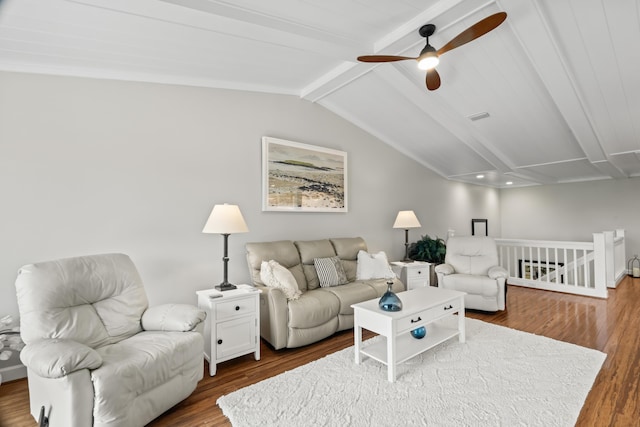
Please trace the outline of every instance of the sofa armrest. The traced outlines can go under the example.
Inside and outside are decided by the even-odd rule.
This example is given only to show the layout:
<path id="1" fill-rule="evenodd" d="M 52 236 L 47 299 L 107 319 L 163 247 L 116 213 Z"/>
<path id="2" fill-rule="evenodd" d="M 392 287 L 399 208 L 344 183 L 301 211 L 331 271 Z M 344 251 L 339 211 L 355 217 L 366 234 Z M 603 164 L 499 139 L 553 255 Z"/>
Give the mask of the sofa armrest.
<path id="1" fill-rule="evenodd" d="M 143 329 L 149 331 L 169 331 L 182 332 L 195 330 L 199 324 L 203 322 L 206 317 L 206 312 L 194 306 L 185 304 L 165 304 L 148 308 L 142 315 L 141 321 Z"/>
<path id="2" fill-rule="evenodd" d="M 494 266 L 488 269 L 488 276 L 492 279 L 504 278 L 504 279 L 508 278 L 508 271 L 504 268 L 500 266 Z"/>
<path id="3" fill-rule="evenodd" d="M 76 341 L 65 339 L 43 339 L 28 344 L 23 348 L 20 354 L 20 359 L 24 365 L 39 376 L 46 378 L 61 378 L 73 372 L 85 369 L 97 369 L 102 365 L 103 361 L 101 356 L 94 349 Z"/>
<path id="4" fill-rule="evenodd" d="M 438 274 L 446 275 L 453 274 L 455 270 L 454 269 L 450 264 L 443 263 L 436 266 L 435 265 L 434 271 Z"/>
<path id="5" fill-rule="evenodd" d="M 261 337 L 271 344 L 275 350 L 287 347 L 288 335 L 288 304 L 287 299 L 283 292 L 279 289 L 260 285 L 255 286 L 262 291 L 260 295 L 260 333 Z"/>

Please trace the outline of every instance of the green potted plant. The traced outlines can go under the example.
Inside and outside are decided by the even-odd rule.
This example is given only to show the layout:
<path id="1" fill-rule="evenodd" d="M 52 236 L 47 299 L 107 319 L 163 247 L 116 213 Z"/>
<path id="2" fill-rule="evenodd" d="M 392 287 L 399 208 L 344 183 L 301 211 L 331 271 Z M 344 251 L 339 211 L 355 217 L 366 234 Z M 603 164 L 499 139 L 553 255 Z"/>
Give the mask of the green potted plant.
<path id="1" fill-rule="evenodd" d="M 423 235 L 420 240 L 410 244 L 408 252 L 409 258 L 418 261 L 423 261 L 431 263 L 430 272 L 430 283 L 433 285 L 437 284 L 437 277 L 434 270 L 435 266 L 444 263 L 446 251 L 446 244 L 444 240 L 438 237 L 432 238 L 428 235 Z"/>

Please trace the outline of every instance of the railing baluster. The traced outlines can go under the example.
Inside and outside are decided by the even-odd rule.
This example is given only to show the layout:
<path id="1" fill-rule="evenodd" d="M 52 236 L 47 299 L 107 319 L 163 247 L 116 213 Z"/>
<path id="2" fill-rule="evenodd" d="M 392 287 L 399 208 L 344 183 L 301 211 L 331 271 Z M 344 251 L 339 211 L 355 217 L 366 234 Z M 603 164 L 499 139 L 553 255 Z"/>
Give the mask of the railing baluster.
<path id="1" fill-rule="evenodd" d="M 556 283 L 561 284 L 563 280 L 559 279 L 563 276 L 559 273 L 562 268 L 559 262 L 558 257 L 558 247 L 554 248 L 554 262 L 556 263 L 556 267 L 555 272 Z"/>
<path id="2" fill-rule="evenodd" d="M 578 253 L 576 249 L 574 247 L 573 252 L 573 273 L 575 277 L 575 285 L 579 287 L 578 272 Z"/>
<path id="3" fill-rule="evenodd" d="M 552 280 L 551 278 L 552 276 L 550 272 L 549 265 L 549 248 L 547 247 L 545 247 L 545 251 L 546 267 L 546 280 L 547 282 L 551 282 Z"/>
<path id="4" fill-rule="evenodd" d="M 569 273 L 568 266 L 569 266 L 567 250 L 565 247 L 563 250 L 563 257 L 565 264 L 565 269 L 566 281 L 570 286 L 572 280 L 570 275 Z"/>
<path id="5" fill-rule="evenodd" d="M 585 287 L 590 288 L 592 288 L 590 281 L 589 266 L 590 262 L 589 264 L 587 256 L 587 251 L 585 250 L 583 251 L 584 267 L 584 273 L 585 281 L 584 279 Z"/>

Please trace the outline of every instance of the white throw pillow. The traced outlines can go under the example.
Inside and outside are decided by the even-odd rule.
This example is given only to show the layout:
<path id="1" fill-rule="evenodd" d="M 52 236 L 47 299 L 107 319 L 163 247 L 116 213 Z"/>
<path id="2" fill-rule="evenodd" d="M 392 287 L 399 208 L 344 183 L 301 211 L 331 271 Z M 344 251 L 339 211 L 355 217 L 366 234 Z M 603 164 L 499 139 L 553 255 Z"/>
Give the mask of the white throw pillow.
<path id="1" fill-rule="evenodd" d="M 339 257 L 335 256 L 334 257 L 320 258 L 314 258 L 314 264 L 319 281 L 320 287 L 330 287 L 342 285 L 347 283 L 347 277 Z"/>
<path id="2" fill-rule="evenodd" d="M 391 279 L 396 277 L 390 266 L 386 255 L 383 251 L 376 253 L 369 253 L 360 249 L 357 256 L 357 265 L 356 276 L 357 280 L 382 279 Z"/>
<path id="3" fill-rule="evenodd" d="M 261 262 L 260 277 L 263 283 L 267 286 L 277 288 L 282 290 L 288 300 L 295 300 L 299 298 L 301 294 L 294 276 L 289 270 L 274 260 Z"/>

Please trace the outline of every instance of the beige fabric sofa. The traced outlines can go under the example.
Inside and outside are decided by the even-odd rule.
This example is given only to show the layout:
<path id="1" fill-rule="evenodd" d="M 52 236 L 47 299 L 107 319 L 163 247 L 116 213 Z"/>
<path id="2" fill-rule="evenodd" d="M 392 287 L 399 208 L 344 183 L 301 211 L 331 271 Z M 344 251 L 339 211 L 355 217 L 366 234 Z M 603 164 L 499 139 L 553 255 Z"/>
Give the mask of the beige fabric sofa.
<path id="1" fill-rule="evenodd" d="M 353 313 L 352 304 L 381 297 L 387 289 L 387 279 L 356 280 L 357 256 L 360 250 L 367 251 L 366 242 L 361 238 L 336 238 L 308 241 L 281 241 L 246 243 L 247 260 L 254 285 L 262 291 L 260 298 L 260 314 L 261 336 L 276 349 L 298 347 L 313 343 L 330 336 L 338 331 L 353 328 Z M 298 300 L 288 300 L 280 289 L 264 286 L 260 276 L 261 262 L 275 260 L 289 270 L 293 275 L 302 293 Z M 348 280 L 347 284 L 321 289 L 314 265 L 314 258 L 324 258 L 338 255 L 344 268 Z M 405 285 L 396 278 L 392 278 L 394 292 L 405 291 Z"/>

